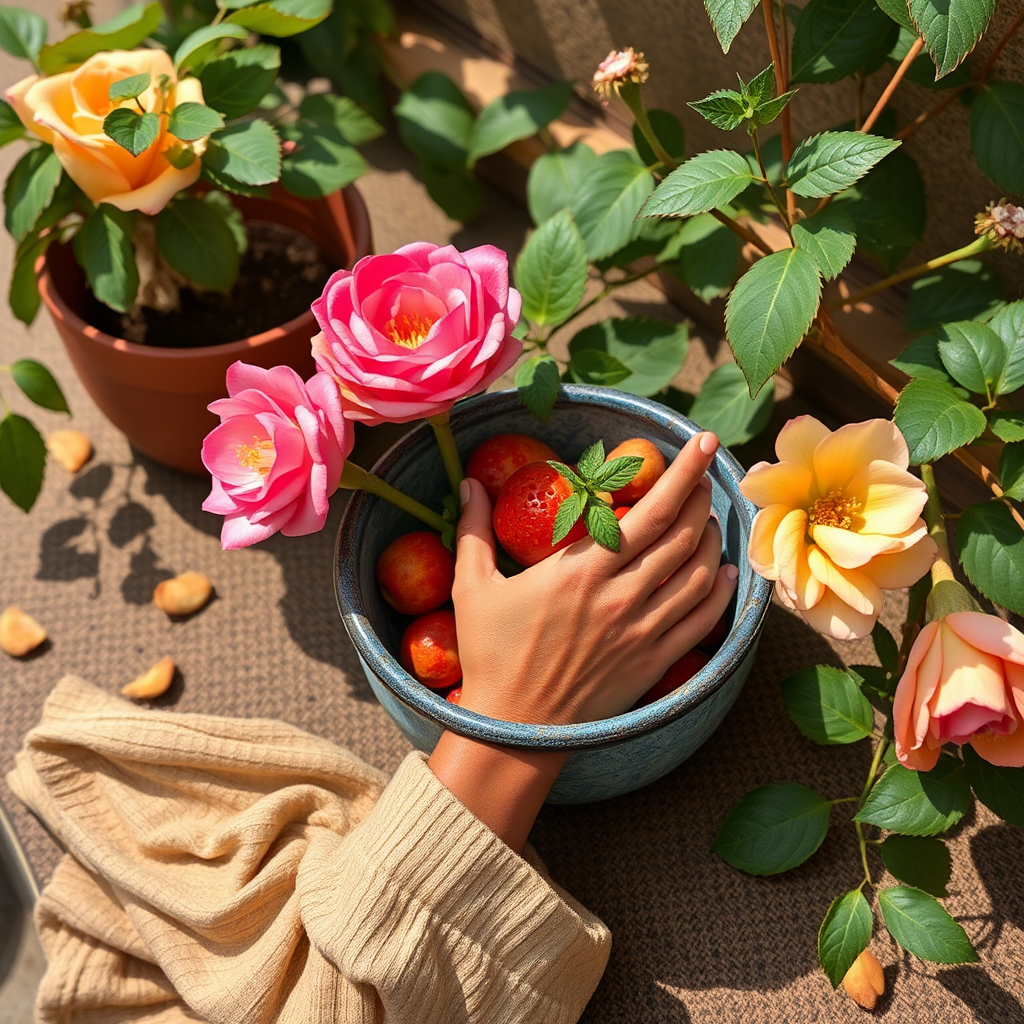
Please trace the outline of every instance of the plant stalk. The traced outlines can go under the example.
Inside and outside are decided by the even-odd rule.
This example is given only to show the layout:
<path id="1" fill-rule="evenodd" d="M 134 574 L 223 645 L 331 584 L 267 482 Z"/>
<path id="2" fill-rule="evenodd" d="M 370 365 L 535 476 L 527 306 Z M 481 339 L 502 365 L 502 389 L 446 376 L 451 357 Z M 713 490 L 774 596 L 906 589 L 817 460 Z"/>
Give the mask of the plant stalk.
<path id="1" fill-rule="evenodd" d="M 792 219 L 786 208 L 780 200 L 769 179 L 762 157 L 756 128 L 751 124 L 749 134 L 751 138 L 756 160 L 763 179 L 774 204 L 778 211 L 792 243 L 793 239 L 791 227 Z"/>
<path id="2" fill-rule="evenodd" d="M 453 495 L 458 496 L 460 484 L 464 478 L 463 469 L 450 424 L 449 411 L 432 416 L 426 418 L 433 429 L 452 490 Z"/>
<path id="3" fill-rule="evenodd" d="M 439 532 L 444 532 L 448 526 L 440 515 L 363 468 L 346 460 L 338 486 L 346 489 L 359 490 L 372 494 L 387 501 L 418 519 Z"/>
<path id="4" fill-rule="evenodd" d="M 933 586 L 944 580 L 951 580 L 955 578 L 952 569 L 952 558 L 933 466 L 929 463 L 925 463 L 920 466 L 921 476 L 927 491 L 927 502 L 923 512 L 925 521 L 929 529 L 929 534 L 936 543 L 938 550 L 938 557 L 931 569 L 931 577 Z"/>
<path id="5" fill-rule="evenodd" d="M 764 240 L 751 229 L 741 224 L 733 218 L 716 207 L 708 212 L 723 224 L 728 227 L 741 238 L 753 245 L 766 255 L 775 252 Z"/>
<path id="6" fill-rule="evenodd" d="M 634 83 L 626 83 L 619 88 L 619 95 L 633 113 L 636 123 L 658 160 L 671 171 L 676 169 L 680 165 L 666 151 L 657 137 L 650 122 L 647 112 L 642 101 L 642 91 L 640 86 Z"/>
<path id="7" fill-rule="evenodd" d="M 774 0 L 761 0 L 770 52 L 773 61 L 777 96 L 782 94 L 788 90 L 788 74 L 779 45 L 774 16 Z M 787 104 L 780 115 L 780 129 L 783 161 L 787 165 L 793 153 L 790 114 L 791 104 Z M 787 218 L 790 224 L 796 217 L 796 202 L 794 194 L 787 188 L 786 197 Z M 783 7 L 782 16 L 785 20 L 785 11 Z M 783 21 L 783 32 L 787 31 Z"/>
<path id="8" fill-rule="evenodd" d="M 924 40 L 919 36 L 910 48 L 869 115 L 858 130 L 865 133 L 869 131 L 885 108 L 905 74 L 924 46 Z"/>

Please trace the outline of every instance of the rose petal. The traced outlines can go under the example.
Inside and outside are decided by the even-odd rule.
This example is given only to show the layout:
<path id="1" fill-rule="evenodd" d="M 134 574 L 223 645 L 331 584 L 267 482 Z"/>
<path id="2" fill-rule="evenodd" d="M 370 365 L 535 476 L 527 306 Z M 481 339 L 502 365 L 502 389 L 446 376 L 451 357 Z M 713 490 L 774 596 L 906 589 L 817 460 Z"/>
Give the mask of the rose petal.
<path id="1" fill-rule="evenodd" d="M 813 459 L 818 486 L 823 496 L 835 490 L 843 490 L 852 478 L 865 464 L 879 460 L 896 464 L 896 468 L 905 470 L 909 463 L 908 449 L 902 435 L 890 420 L 875 419 L 858 423 L 846 424 L 821 441 L 814 453 Z M 869 532 L 884 532 L 872 528 Z"/>

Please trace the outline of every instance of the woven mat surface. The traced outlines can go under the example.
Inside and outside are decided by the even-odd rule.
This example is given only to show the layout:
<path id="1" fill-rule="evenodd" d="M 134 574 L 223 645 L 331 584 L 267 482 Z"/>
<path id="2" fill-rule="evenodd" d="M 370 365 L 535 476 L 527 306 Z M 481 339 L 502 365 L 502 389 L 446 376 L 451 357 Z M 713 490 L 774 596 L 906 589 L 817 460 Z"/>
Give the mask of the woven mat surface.
<path id="1" fill-rule="evenodd" d="M 75 426 L 93 438 L 96 456 L 74 479 L 52 464 L 40 500 L 29 517 L 0 499 L 0 607 L 16 603 L 45 623 L 52 640 L 28 661 L 0 660 L 0 769 L 6 771 L 54 682 L 70 671 L 114 691 L 167 653 L 180 665 L 180 675 L 161 703 L 183 711 L 282 719 L 348 747 L 376 766 L 392 771 L 409 747 L 371 695 L 335 609 L 331 573 L 332 550 L 345 496 L 338 494 L 324 532 L 302 539 L 274 538 L 255 549 L 226 553 L 218 547 L 219 520 L 199 510 L 209 485 L 136 457 L 123 437 L 102 418 L 79 386 L 49 322 L 42 314 L 30 331 L 6 319 L 0 332 L 0 362 L 32 354 L 54 368 L 71 402 Z M 816 969 L 816 930 L 833 896 L 857 884 L 862 873 L 847 810 L 836 809 L 833 830 L 816 856 L 796 871 L 771 879 L 752 879 L 729 868 L 708 850 L 723 814 L 748 788 L 774 781 L 804 781 L 830 798 L 858 793 L 870 758 L 865 745 L 824 751 L 802 737 L 785 716 L 778 685 L 791 672 L 817 661 L 873 662 L 869 644 L 831 645 L 779 607 L 768 618 L 758 661 L 743 694 L 719 732 L 687 764 L 643 791 L 597 805 L 545 808 L 532 838 L 556 878 L 613 928 L 614 947 L 608 971 L 583 1018 L 589 1024 L 764 1024 L 855 1021 L 862 1013 Z M 947 907 L 963 924 L 981 952 L 979 967 L 937 967 L 904 957 L 885 939 L 871 944 L 884 966 L 890 993 L 876 1013 L 888 1022 L 1024 1023 L 1024 835 L 981 812 L 953 833 L 954 875 Z M 401 150 L 386 141 L 370 149 L 375 171 L 360 184 L 370 207 L 379 252 L 418 238 L 467 247 L 487 240 L 516 252 L 526 222 L 521 209 L 489 190 L 485 219 L 470 230 L 448 222 L 426 199 Z M 171 622 L 149 602 L 156 582 L 191 568 L 214 580 L 217 599 L 186 622 Z M 45 882 L 60 855 L 56 846 L 0 782 L 0 797 L 40 879 Z M 621 303 L 598 311 L 675 316 L 653 288 L 638 284 Z M 723 354 L 714 339 L 695 339 L 683 377 L 697 383 Z M 368 466 L 388 442 L 386 433 L 363 434 L 356 460 Z M 63 418 L 39 411 L 35 421 L 48 430 L 63 425 Z M 898 622 L 902 595 L 892 595 L 883 620 Z M 0 277 L 9 273 L 10 247 L 5 236 L 0 254 Z M 791 398 L 776 410 L 780 421 L 800 406 Z"/>

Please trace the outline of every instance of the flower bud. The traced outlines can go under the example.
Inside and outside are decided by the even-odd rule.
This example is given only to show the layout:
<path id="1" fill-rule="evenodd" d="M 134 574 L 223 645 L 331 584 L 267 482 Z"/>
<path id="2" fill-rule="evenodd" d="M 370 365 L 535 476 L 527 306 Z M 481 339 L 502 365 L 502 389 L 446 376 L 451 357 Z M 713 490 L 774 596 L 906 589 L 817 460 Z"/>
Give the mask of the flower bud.
<path id="1" fill-rule="evenodd" d="M 844 977 L 842 982 L 843 986 L 852 999 L 862 1007 L 872 1011 L 885 990 L 885 984 L 883 970 L 879 960 L 866 948 L 861 952 Z"/>
<path id="2" fill-rule="evenodd" d="M 617 93 L 624 84 L 642 84 L 647 81 L 649 65 L 645 62 L 643 53 L 636 51 L 630 46 L 623 50 L 611 52 L 599 65 L 593 76 L 592 82 L 594 90 L 600 95 L 604 103 L 613 92 Z"/>
<path id="3" fill-rule="evenodd" d="M 976 214 L 975 229 L 977 235 L 987 235 L 997 247 L 1019 252 L 1024 251 L 1024 208 L 1011 204 L 1007 204 L 1002 198 L 996 203 L 990 203 L 984 213 Z"/>

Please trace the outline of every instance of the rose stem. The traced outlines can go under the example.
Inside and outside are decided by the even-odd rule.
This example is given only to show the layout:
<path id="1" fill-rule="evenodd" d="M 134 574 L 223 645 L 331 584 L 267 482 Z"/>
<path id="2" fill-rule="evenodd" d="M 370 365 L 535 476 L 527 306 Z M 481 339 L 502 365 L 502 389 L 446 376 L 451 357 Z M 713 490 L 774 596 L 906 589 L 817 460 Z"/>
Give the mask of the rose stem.
<path id="1" fill-rule="evenodd" d="M 448 526 L 440 515 L 356 464 L 346 461 L 342 473 L 339 486 L 346 489 L 363 491 L 387 501 L 425 523 L 433 529 L 443 533 Z"/>
<path id="2" fill-rule="evenodd" d="M 427 422 L 431 425 L 437 441 L 448 478 L 454 495 L 459 495 L 459 486 L 464 478 L 463 469 L 450 425 L 449 412 L 444 412 L 427 418 Z"/>
<path id="3" fill-rule="evenodd" d="M 918 37 L 911 46 L 869 115 L 860 128 L 860 132 L 866 133 L 870 130 L 882 112 L 909 68 L 920 52 L 924 44 L 923 38 Z"/>
<path id="4" fill-rule="evenodd" d="M 774 11 L 774 0 L 762 0 L 762 6 L 771 56 L 775 66 L 774 71 L 776 86 L 776 95 L 781 95 L 788 90 L 787 72 L 779 46 L 776 30 Z M 781 111 L 780 120 L 783 161 L 787 165 L 793 154 L 790 115 L 790 103 Z M 790 224 L 796 217 L 796 208 L 795 195 L 787 188 L 786 193 L 786 206 Z M 784 34 L 788 31 L 785 22 L 785 8 L 781 15 L 783 19 L 782 30 Z"/>

